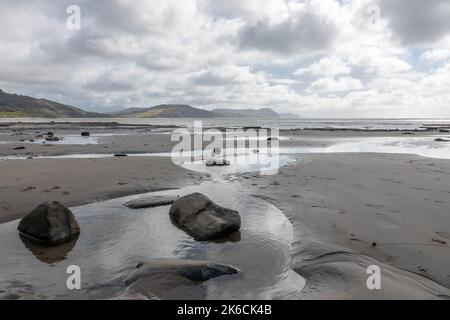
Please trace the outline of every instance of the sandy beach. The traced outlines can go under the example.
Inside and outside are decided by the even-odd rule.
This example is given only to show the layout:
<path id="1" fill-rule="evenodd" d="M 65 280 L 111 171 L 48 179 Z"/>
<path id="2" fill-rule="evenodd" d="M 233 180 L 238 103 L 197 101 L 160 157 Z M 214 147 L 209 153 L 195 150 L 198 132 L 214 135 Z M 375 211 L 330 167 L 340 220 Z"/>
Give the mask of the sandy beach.
<path id="1" fill-rule="evenodd" d="M 18 135 L 16 126 L 2 128 L 0 151 L 0 172 L 2 179 L 0 186 L 0 223 L 6 224 L 24 216 L 41 202 L 55 200 L 72 207 L 151 192 L 177 192 L 182 188 L 206 190 L 228 188 L 241 191 L 239 196 L 270 204 L 284 215 L 292 226 L 293 238 L 284 278 L 292 271 L 304 280 L 304 288 L 279 288 L 269 297 L 287 299 L 437 299 L 450 297 L 449 249 L 450 233 L 449 199 L 450 191 L 450 161 L 446 159 L 428 158 L 411 154 L 364 152 L 333 152 L 327 150 L 336 143 L 329 138 L 354 139 L 379 138 L 383 140 L 414 137 L 433 143 L 437 132 L 415 132 L 409 136 L 399 132 L 316 131 L 282 131 L 280 147 L 290 151 L 290 162 L 282 166 L 276 175 L 262 175 L 258 172 L 236 172 L 218 176 L 205 172 L 192 171 L 174 164 L 168 156 L 113 157 L 118 153 L 133 154 L 170 152 L 174 145 L 169 135 L 153 131 L 154 127 L 123 128 L 119 130 L 91 125 L 87 128 L 75 124 L 53 126 L 47 124 L 22 127 Z M 78 136 L 85 130 L 90 131 L 90 144 L 34 143 L 29 142 L 49 130 L 62 137 Z M 379 265 L 383 277 L 381 290 L 368 290 L 366 268 L 371 265 Z M 296 153 L 296 148 L 318 148 L 320 152 Z M 81 155 L 88 158 L 51 158 L 56 156 Z M 89 154 L 102 154 L 109 157 L 90 158 Z M 246 201 L 241 199 L 241 210 L 247 210 Z M 268 250 L 269 257 L 261 256 L 262 261 L 272 261 Z M 177 294 L 166 297 L 184 297 Z M 220 193 L 211 195 L 220 198 Z"/>

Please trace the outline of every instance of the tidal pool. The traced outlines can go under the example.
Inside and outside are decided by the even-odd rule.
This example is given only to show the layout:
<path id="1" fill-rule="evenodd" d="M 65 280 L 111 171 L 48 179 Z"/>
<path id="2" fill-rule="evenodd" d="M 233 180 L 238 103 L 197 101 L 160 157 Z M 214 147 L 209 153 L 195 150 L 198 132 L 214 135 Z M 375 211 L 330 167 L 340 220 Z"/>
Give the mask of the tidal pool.
<path id="1" fill-rule="evenodd" d="M 239 192 L 236 186 L 219 183 L 206 182 L 198 186 L 155 193 L 160 194 L 184 195 L 193 192 L 201 192 L 219 204 L 240 211 L 243 226 L 239 232 L 220 242 L 198 242 L 171 223 L 168 213 L 170 206 L 137 210 L 129 209 L 123 205 L 126 201 L 140 196 L 126 197 L 72 208 L 82 230 L 79 238 L 69 243 L 53 248 L 35 246 L 21 239 L 17 230 L 18 220 L 0 225 L 0 255 L 2 259 L 0 265 L 0 298 L 108 299 L 117 297 L 127 290 L 123 282 L 124 277 L 140 262 L 153 258 L 172 258 L 206 260 L 230 264 L 240 269 L 240 274 L 212 279 L 203 283 L 193 283 L 188 286 L 167 288 L 163 286 L 156 292 L 137 292 L 146 296 L 170 299 L 179 298 L 220 299 L 261 299 L 284 298 L 294 296 L 302 290 L 305 284 L 304 279 L 290 269 L 290 253 L 293 236 L 292 226 L 282 212 L 268 202 Z M 81 290 L 68 290 L 66 286 L 67 275 L 66 270 L 71 264 L 81 267 Z"/>

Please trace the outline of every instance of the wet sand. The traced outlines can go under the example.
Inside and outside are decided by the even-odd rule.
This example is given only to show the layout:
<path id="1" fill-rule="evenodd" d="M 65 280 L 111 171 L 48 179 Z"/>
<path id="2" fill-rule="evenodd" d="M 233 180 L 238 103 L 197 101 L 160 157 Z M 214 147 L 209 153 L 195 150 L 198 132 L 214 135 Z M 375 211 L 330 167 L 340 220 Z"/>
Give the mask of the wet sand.
<path id="1" fill-rule="evenodd" d="M 0 223 L 10 221 L 24 216 L 40 203 L 44 201 L 59 201 L 68 206 L 73 206 L 135 194 L 174 188 L 197 184 L 206 179 L 207 175 L 191 172 L 173 164 L 168 158 L 152 157 L 119 157 L 117 158 L 93 159 L 44 159 L 22 160 L 8 160 L 0 162 Z"/>
<path id="2" fill-rule="evenodd" d="M 302 297 L 310 299 L 392 299 L 441 298 L 450 296 L 450 217 L 448 209 L 450 205 L 450 161 L 431 159 L 410 155 L 376 154 L 322 154 L 304 156 L 295 164 L 283 167 L 277 175 L 271 176 L 243 175 L 239 178 L 254 196 L 263 198 L 282 210 L 289 217 L 295 231 L 292 268 L 308 280 Z M 381 290 L 368 290 L 366 284 L 367 277 L 366 268 L 373 264 L 381 266 Z"/>
<path id="3" fill-rule="evenodd" d="M 289 298 L 299 299 L 391 299 L 450 298 L 450 257 L 449 253 L 450 235 L 450 161 L 403 154 L 358 153 L 318 154 L 290 155 L 298 161 L 283 166 L 276 175 L 266 176 L 254 172 L 228 174 L 225 180 L 246 194 L 269 202 L 284 213 L 294 227 L 291 268 L 306 280 L 306 287 Z M 0 161 L 0 223 L 22 217 L 43 200 L 58 200 L 69 206 L 73 206 L 140 193 L 195 185 L 212 179 L 208 174 L 190 171 L 175 165 L 166 157 L 126 157 L 97 159 L 41 159 Z M 102 136 L 98 144 L 84 145 L 47 145 L 23 144 L 22 139 L 30 139 L 35 133 L 36 127 L 19 133 L 3 127 L 0 138 L 0 156 L 15 155 L 27 156 L 81 153 L 119 153 L 167 152 L 171 150 L 174 143 L 170 141 L 170 135 L 152 134 L 150 128 L 120 129 L 126 135 Z M 290 131 L 290 140 L 279 142 L 282 147 L 327 146 L 329 137 L 381 136 L 398 137 L 405 133 L 335 131 L 309 132 Z M 380 265 L 382 275 L 381 290 L 368 290 L 366 286 L 368 265 Z M 83 128 L 72 127 L 55 130 L 57 134 L 78 134 Z M 437 132 L 413 133 L 431 140 Z M 108 129 L 97 129 L 98 134 L 117 133 Z M 296 136 L 314 138 L 297 141 Z M 19 146 L 26 146 L 21 150 L 12 150 Z"/>

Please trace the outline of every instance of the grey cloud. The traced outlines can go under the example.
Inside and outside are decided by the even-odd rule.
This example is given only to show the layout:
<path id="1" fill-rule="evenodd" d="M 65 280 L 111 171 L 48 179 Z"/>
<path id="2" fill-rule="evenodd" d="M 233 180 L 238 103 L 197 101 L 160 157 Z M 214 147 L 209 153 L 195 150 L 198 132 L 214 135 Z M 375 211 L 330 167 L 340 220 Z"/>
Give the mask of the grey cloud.
<path id="1" fill-rule="evenodd" d="M 381 17 L 389 20 L 390 26 L 397 37 L 404 45 L 426 44 L 430 44 L 446 35 L 450 35 L 450 1 L 446 0 L 394 0 L 377 0 L 377 5 L 380 7 Z"/>
<path id="2" fill-rule="evenodd" d="M 125 80 L 119 80 L 111 79 L 106 75 L 100 77 L 89 83 L 84 86 L 87 89 L 92 91 L 107 92 L 111 92 L 130 91 L 136 88 L 135 84 L 129 81 Z"/>
<path id="3" fill-rule="evenodd" d="M 260 50 L 267 51 L 283 55 L 308 54 L 316 53 L 325 50 L 331 46 L 337 35 L 336 28 L 332 25 L 327 23 L 320 18 L 310 13 L 305 13 L 294 19 L 288 19 L 281 23 L 272 26 L 268 21 L 260 21 L 256 24 L 248 25 L 241 30 L 240 35 L 240 48 L 250 50 Z"/>
<path id="4" fill-rule="evenodd" d="M 238 19 L 252 14 L 251 10 L 248 7 L 247 1 L 237 0 L 202 0 L 199 4 L 199 8 L 207 14 L 215 17 L 222 18 L 233 19 L 238 18 Z"/>

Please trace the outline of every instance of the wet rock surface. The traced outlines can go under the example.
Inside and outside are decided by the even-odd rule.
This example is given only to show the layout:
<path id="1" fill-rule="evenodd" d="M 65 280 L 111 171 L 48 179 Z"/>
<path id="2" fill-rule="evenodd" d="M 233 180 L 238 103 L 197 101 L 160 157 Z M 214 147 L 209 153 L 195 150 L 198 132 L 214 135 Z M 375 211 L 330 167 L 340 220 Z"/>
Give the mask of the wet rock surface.
<path id="1" fill-rule="evenodd" d="M 150 277 L 155 277 L 159 278 L 163 276 L 171 275 L 184 278 L 193 281 L 206 281 L 210 279 L 226 275 L 230 275 L 239 273 L 238 269 L 230 265 L 217 263 L 209 261 L 176 259 L 168 258 L 166 259 L 162 258 L 160 259 L 153 259 L 149 261 L 138 264 L 135 269 L 124 280 L 125 284 L 129 285 L 141 279 L 144 279 Z"/>
<path id="2" fill-rule="evenodd" d="M 175 224 L 185 230 L 197 240 L 207 240 L 216 239 L 227 236 L 239 230 L 241 225 L 241 219 L 238 212 L 229 208 L 225 208 L 213 202 L 207 197 L 200 193 L 193 193 L 178 199 L 171 207 L 169 213 L 172 220 Z"/>
<path id="3" fill-rule="evenodd" d="M 123 204 L 127 207 L 131 209 L 137 209 L 150 208 L 162 206 L 166 206 L 172 204 L 179 198 L 175 196 L 168 196 L 157 195 L 153 196 L 149 196 L 132 199 Z"/>
<path id="4" fill-rule="evenodd" d="M 22 235 L 26 237 L 31 241 L 35 243 L 47 245 L 57 245 L 71 240 L 80 234 L 80 227 L 73 214 L 70 210 L 57 201 L 51 202 L 43 202 L 38 206 L 28 215 L 23 218 L 20 222 L 18 228 Z"/>

